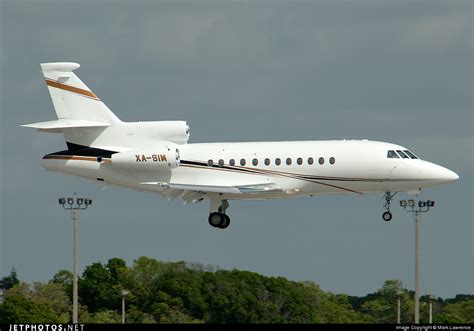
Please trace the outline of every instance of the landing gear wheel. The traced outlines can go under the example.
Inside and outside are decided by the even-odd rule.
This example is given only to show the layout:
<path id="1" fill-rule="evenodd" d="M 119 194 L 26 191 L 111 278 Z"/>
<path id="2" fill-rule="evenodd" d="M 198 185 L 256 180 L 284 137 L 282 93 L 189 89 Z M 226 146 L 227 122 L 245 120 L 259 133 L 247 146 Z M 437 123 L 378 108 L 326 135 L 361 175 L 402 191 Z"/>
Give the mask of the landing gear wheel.
<path id="1" fill-rule="evenodd" d="M 209 224 L 213 227 L 219 227 L 222 222 L 222 218 L 220 213 L 215 212 L 210 214 L 208 220 Z"/>
<path id="2" fill-rule="evenodd" d="M 223 229 L 227 228 L 230 224 L 230 217 L 224 214 L 221 214 L 221 222 L 219 226 L 218 227 L 222 229 Z"/>
<path id="3" fill-rule="evenodd" d="M 383 220 L 387 222 L 391 220 L 392 219 L 392 215 L 391 213 L 387 211 L 388 212 L 384 212 L 382 216 Z"/>

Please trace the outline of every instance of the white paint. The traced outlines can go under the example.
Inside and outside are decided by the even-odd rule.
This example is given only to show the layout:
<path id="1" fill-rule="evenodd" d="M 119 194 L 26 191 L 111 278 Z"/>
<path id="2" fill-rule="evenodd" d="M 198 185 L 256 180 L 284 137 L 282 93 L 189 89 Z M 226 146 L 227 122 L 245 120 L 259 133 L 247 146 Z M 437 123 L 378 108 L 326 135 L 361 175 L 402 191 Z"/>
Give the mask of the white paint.
<path id="1" fill-rule="evenodd" d="M 103 155 L 98 159 L 86 151 L 67 151 L 45 156 L 42 163 L 46 169 L 93 179 L 101 179 L 107 184 L 116 185 L 143 191 L 152 191 L 171 198 L 181 197 L 185 202 L 198 202 L 205 198 L 211 201 L 211 212 L 224 212 L 227 207 L 226 200 L 278 199 L 310 195 L 385 192 L 399 192 L 418 193 L 422 189 L 457 180 L 459 175 L 443 167 L 420 159 L 387 157 L 388 151 L 408 150 L 401 146 L 390 143 L 362 140 L 299 141 L 227 143 L 208 143 L 188 144 L 189 128 L 185 121 L 121 122 L 101 101 L 64 89 L 48 86 L 58 117 L 67 114 L 67 118 L 46 124 L 25 125 L 31 127 L 61 130 L 67 142 L 92 148 L 112 151 L 112 156 Z M 74 70 L 75 66 L 67 64 L 42 64 L 42 68 L 60 69 L 46 72 L 44 76 L 62 83 L 59 73 L 71 77 L 65 82 L 68 86 L 90 91 L 78 77 L 65 69 Z M 166 155 L 167 163 L 154 162 L 141 158 L 157 154 Z M 84 124 L 98 122 L 108 125 L 99 127 Z"/>

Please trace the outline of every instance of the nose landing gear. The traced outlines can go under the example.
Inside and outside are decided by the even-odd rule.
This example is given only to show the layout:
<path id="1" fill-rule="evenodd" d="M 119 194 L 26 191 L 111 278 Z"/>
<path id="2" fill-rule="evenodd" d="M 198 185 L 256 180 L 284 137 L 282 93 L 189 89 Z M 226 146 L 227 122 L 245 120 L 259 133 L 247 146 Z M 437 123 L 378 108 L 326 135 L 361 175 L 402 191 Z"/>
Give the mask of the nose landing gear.
<path id="1" fill-rule="evenodd" d="M 388 222 L 389 221 L 392 219 L 392 214 L 388 211 L 386 212 L 384 212 L 382 216 L 383 220 Z"/>
<path id="2" fill-rule="evenodd" d="M 382 216 L 383 220 L 387 222 L 391 220 L 392 219 L 392 215 L 390 211 L 391 204 L 394 196 L 395 196 L 397 192 L 391 194 L 391 192 L 385 192 L 384 197 L 383 196 L 384 201 L 383 206 L 386 211 L 384 212 Z"/>

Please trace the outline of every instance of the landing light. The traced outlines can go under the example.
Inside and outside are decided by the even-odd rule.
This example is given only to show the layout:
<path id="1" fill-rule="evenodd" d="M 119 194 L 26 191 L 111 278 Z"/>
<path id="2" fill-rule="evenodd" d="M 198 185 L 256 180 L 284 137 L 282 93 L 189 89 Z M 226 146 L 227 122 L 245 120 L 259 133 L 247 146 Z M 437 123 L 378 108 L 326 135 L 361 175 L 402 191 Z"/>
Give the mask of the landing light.
<path id="1" fill-rule="evenodd" d="M 419 207 L 425 207 L 426 206 L 426 202 L 424 201 L 419 201 L 418 204 Z"/>
<path id="2" fill-rule="evenodd" d="M 401 208 L 402 207 L 406 207 L 407 205 L 407 201 L 405 200 L 401 200 L 400 203 Z"/>
<path id="3" fill-rule="evenodd" d="M 74 203 L 74 199 L 72 198 L 68 198 L 67 201 L 68 204 L 72 205 Z"/>
<path id="4" fill-rule="evenodd" d="M 82 205 L 84 203 L 84 199 L 82 198 L 78 198 L 77 200 L 77 204 L 80 205 Z"/>
<path id="5" fill-rule="evenodd" d="M 409 201 L 408 199 L 408 204 L 410 207 L 414 207 L 415 205 L 415 201 L 411 199 Z"/>
<path id="6" fill-rule="evenodd" d="M 434 207 L 435 201 L 428 200 L 427 202 L 427 206 L 430 207 Z"/>
<path id="7" fill-rule="evenodd" d="M 58 202 L 59 202 L 60 205 L 64 205 L 66 203 L 66 199 L 64 198 L 59 198 Z"/>

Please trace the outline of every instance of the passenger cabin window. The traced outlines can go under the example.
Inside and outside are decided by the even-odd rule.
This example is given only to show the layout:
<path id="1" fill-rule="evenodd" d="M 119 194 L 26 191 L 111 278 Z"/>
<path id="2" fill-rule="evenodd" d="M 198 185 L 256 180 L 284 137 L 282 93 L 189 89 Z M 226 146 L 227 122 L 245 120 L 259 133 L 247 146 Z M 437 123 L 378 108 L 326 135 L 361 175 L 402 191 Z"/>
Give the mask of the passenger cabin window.
<path id="1" fill-rule="evenodd" d="M 404 153 L 408 155 L 411 159 L 418 159 L 418 157 L 408 150 L 404 150 Z"/>
<path id="2" fill-rule="evenodd" d="M 335 158 L 333 157 L 332 156 L 329 160 L 329 162 L 331 165 L 335 164 Z"/>
<path id="3" fill-rule="evenodd" d="M 213 160 L 211 159 L 209 159 L 207 163 L 209 167 L 210 165 L 212 168 L 213 164 Z"/>
<path id="4" fill-rule="evenodd" d="M 292 163 L 292 159 L 291 158 L 287 158 L 286 160 L 286 164 L 289 165 L 293 164 Z"/>
<path id="5" fill-rule="evenodd" d="M 267 166 L 270 165 L 270 159 L 269 158 L 265 158 L 264 162 L 266 166 L 267 164 Z"/>
<path id="6" fill-rule="evenodd" d="M 314 159 L 311 157 L 309 157 L 307 161 L 309 165 L 312 165 L 314 163 Z"/>
<path id="7" fill-rule="evenodd" d="M 324 158 L 322 157 L 320 157 L 318 161 L 320 165 L 323 165 L 324 163 Z"/>
<path id="8" fill-rule="evenodd" d="M 230 159 L 229 161 L 229 165 L 232 166 L 236 165 L 235 164 L 235 160 L 234 159 Z"/>
<path id="9" fill-rule="evenodd" d="M 254 158 L 252 161 L 252 164 L 255 166 L 259 165 L 258 164 L 258 159 Z"/>
<path id="10" fill-rule="evenodd" d="M 224 160 L 222 159 L 221 158 L 218 162 L 219 166 L 223 167 L 224 165 Z"/>
<path id="11" fill-rule="evenodd" d="M 303 161 L 302 158 L 298 158 L 297 160 L 297 164 L 300 165 L 302 165 Z"/>
<path id="12" fill-rule="evenodd" d="M 240 161 L 240 165 L 243 166 L 245 166 L 246 162 L 246 160 L 245 159 L 241 159 Z"/>
<path id="13" fill-rule="evenodd" d="M 403 151 L 399 150 L 397 150 L 397 153 L 403 158 L 407 159 L 409 158 Z"/>
<path id="14" fill-rule="evenodd" d="M 399 158 L 398 154 L 394 151 L 393 150 L 389 150 L 387 154 L 387 158 Z"/>
<path id="15" fill-rule="evenodd" d="M 276 158 L 275 161 L 275 163 L 278 167 L 281 163 L 281 159 L 280 158 Z"/>

